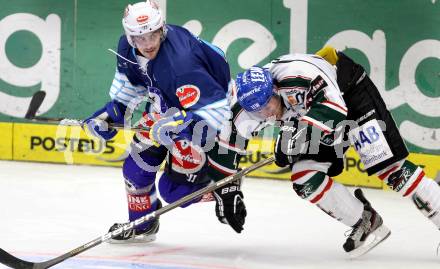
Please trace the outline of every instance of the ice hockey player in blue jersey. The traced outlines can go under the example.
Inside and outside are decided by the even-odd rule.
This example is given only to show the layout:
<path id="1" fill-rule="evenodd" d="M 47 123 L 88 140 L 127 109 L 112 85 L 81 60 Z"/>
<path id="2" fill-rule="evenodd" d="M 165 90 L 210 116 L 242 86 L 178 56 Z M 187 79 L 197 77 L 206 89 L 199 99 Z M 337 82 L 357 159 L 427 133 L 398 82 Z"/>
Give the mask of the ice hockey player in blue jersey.
<path id="1" fill-rule="evenodd" d="M 188 30 L 178 26 L 165 24 L 162 13 L 157 4 L 152 1 L 146 1 L 127 6 L 122 21 L 125 34 L 120 37 L 117 52 L 117 68 L 110 92 L 111 101 L 86 120 L 85 128 L 92 134 L 106 140 L 113 138 L 118 131 L 108 127 L 108 122 L 122 124 L 132 116 L 130 112 L 140 99 L 149 98 L 144 115 L 144 125 L 151 127 L 150 132 L 137 132 L 130 147 L 130 155 L 124 162 L 123 167 L 130 222 L 155 210 L 161 206 L 157 191 L 168 204 L 204 187 L 211 182 L 219 180 L 236 172 L 237 162 L 221 156 L 218 152 L 234 150 L 227 145 L 215 141 L 223 122 L 227 122 L 231 115 L 229 103 L 226 98 L 230 79 L 229 67 L 224 54 L 220 49 L 191 34 Z M 234 191 L 222 192 L 223 188 L 184 206 L 203 200 L 216 200 L 216 215 L 221 222 L 230 225 L 238 234 L 242 231 L 246 213 L 243 196 L 239 186 L 240 181 L 224 187 Z M 159 219 L 114 238 L 113 242 L 153 241 L 159 228 Z M 158 180 L 156 189 L 155 181 L 157 172 L 163 161 L 166 161 L 164 172 Z M 117 223 L 109 229 L 114 230 L 124 224 Z"/>

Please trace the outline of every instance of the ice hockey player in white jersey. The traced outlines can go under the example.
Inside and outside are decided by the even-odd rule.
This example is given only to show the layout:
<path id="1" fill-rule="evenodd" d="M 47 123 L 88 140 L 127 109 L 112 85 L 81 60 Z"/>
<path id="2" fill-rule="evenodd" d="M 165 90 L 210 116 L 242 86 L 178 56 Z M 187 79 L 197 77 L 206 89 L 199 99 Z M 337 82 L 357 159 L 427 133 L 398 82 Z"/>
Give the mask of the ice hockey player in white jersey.
<path id="1" fill-rule="evenodd" d="M 342 53 L 327 46 L 316 55 L 298 54 L 285 55 L 273 61 L 264 68 L 253 67 L 238 75 L 236 81 L 238 103 L 234 107 L 231 141 L 239 148 L 245 148 L 247 139 L 267 125 L 280 124 L 280 130 L 276 140 L 274 151 L 277 166 L 283 167 L 290 166 L 293 188 L 298 195 L 316 205 L 330 216 L 353 229 L 342 247 L 352 258 L 366 253 L 389 236 L 391 231 L 383 224 L 382 217 L 375 211 L 360 189 L 356 189 L 353 196 L 346 187 L 331 178 L 343 171 L 343 156 L 349 146 L 353 146 L 358 153 L 369 175 L 376 174 L 392 189 L 406 197 L 412 197 L 418 207 L 436 226 L 440 228 L 440 187 L 433 181 L 425 176 L 421 168 L 407 160 L 408 152 L 396 126 L 377 89 L 361 66 Z"/>

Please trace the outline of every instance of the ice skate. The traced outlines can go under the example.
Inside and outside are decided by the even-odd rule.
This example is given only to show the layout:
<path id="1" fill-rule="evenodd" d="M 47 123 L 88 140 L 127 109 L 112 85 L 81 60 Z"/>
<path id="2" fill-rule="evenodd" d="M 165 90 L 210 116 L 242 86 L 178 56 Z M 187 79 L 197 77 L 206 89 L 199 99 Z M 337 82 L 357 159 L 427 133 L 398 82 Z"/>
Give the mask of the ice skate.
<path id="1" fill-rule="evenodd" d="M 364 210 L 361 219 L 354 225 L 352 230 L 346 241 L 343 246 L 344 250 L 348 253 L 351 258 L 355 258 L 361 256 L 365 254 L 389 237 L 391 231 L 383 224 L 383 220 L 381 216 L 372 208 L 370 204 L 366 199 L 360 189 L 356 189 L 354 193 L 356 198 L 361 201 L 364 205 Z"/>
<path id="2" fill-rule="evenodd" d="M 131 230 L 124 232 L 109 240 L 109 243 L 117 244 L 130 243 L 146 243 L 150 242 L 155 241 L 157 232 L 158 234 L 160 224 L 158 219 L 154 219 L 151 224 L 147 229 L 137 229 L 135 228 Z M 109 232 L 111 232 L 126 225 L 128 223 L 116 223 L 110 227 Z M 158 206 L 156 210 L 162 207 L 161 203 L 159 200 Z"/>

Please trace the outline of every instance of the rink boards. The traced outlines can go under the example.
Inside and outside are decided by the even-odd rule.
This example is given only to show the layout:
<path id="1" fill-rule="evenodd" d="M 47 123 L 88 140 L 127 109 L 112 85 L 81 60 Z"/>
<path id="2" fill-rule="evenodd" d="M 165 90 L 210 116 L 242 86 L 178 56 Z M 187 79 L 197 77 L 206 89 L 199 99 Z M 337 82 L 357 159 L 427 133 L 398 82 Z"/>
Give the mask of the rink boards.
<path id="1" fill-rule="evenodd" d="M 74 164 L 81 164 L 111 166 L 121 166 L 123 160 L 127 155 L 126 149 L 132 138 L 133 133 L 129 131 L 120 131 L 114 139 L 104 142 L 91 138 L 80 127 L 69 127 L 53 125 L 27 124 L 20 123 L 0 123 L 0 159 L 10 160 L 44 162 Z M 368 177 L 354 150 L 350 149 L 346 155 L 344 172 L 336 178 L 339 182 L 349 185 L 365 186 L 377 188 L 385 187 L 377 177 Z M 272 140 L 253 139 L 248 146 L 249 155 L 241 159 L 241 166 L 247 166 L 271 155 L 273 144 Z M 440 156 L 434 155 L 411 153 L 409 159 L 424 168 L 427 175 L 432 178 L 440 176 L 438 165 Z M 255 177 L 278 179 L 290 179 L 290 172 L 271 164 L 249 175 Z"/>

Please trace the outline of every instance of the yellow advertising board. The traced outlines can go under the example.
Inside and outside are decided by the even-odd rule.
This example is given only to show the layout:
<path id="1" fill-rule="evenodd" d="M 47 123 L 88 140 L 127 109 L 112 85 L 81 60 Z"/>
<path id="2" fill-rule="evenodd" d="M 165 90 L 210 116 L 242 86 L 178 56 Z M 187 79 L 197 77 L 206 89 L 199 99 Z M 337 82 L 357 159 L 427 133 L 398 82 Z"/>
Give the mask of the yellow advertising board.
<path id="1" fill-rule="evenodd" d="M 114 139 L 104 142 L 90 137 L 79 127 L 71 127 L 52 125 L 28 124 L 7 124 L 0 123 L 1 139 L 6 142 L 0 145 L 0 158 L 27 161 L 49 162 L 75 164 L 84 164 L 114 166 L 121 166 L 123 161 L 128 154 L 126 150 L 132 139 L 133 132 L 129 131 L 124 132 L 120 131 Z M 369 177 L 364 170 L 359 158 L 354 150 L 350 149 L 346 154 L 343 173 L 334 179 L 346 185 L 371 187 L 376 188 L 385 188 L 384 184 L 375 176 Z M 241 159 L 240 166 L 248 166 L 272 155 L 274 140 L 257 138 L 249 141 L 248 154 Z M 416 164 L 424 167 L 425 173 L 432 178 L 440 177 L 440 156 L 411 153 L 409 159 Z M 279 168 L 275 164 L 271 164 L 249 174 L 250 177 L 290 180 L 290 168 Z"/>
<path id="2" fill-rule="evenodd" d="M 423 167 L 425 174 L 429 177 L 434 179 L 435 178 L 439 178 L 440 176 L 440 156 L 436 155 L 431 155 L 416 153 L 411 153 L 407 160 L 409 160 L 414 163 L 422 167 Z"/>
<path id="3" fill-rule="evenodd" d="M 87 164 L 100 165 L 121 166 L 123 159 L 127 156 L 126 152 L 127 146 L 131 141 L 133 134 L 132 132 L 118 132 L 117 136 L 113 139 L 108 141 L 101 141 L 97 139 L 89 137 L 80 127 L 72 127 L 52 125 L 28 124 L 14 124 L 13 155 L 13 160 L 19 160 L 75 164 Z"/>
<path id="4" fill-rule="evenodd" d="M 13 144 L 12 146 L 13 132 L 13 123 L 0 122 L 0 159 L 3 160 L 12 160 Z"/>

